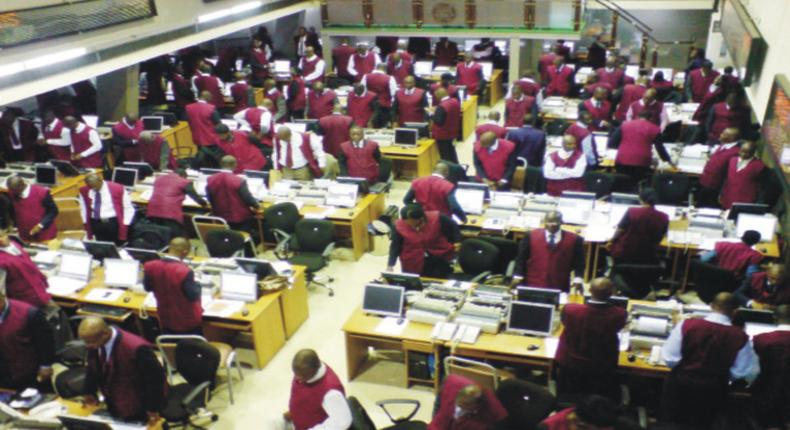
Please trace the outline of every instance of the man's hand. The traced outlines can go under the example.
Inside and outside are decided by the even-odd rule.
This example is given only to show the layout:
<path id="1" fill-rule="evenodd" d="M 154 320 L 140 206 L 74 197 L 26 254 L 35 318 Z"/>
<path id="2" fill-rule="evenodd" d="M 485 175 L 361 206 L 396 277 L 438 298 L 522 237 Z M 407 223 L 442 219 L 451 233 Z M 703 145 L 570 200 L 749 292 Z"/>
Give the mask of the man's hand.
<path id="1" fill-rule="evenodd" d="M 49 381 L 51 378 L 53 374 L 53 369 L 50 367 L 43 367 L 38 370 L 37 375 L 37 380 L 40 382 Z"/>
<path id="2" fill-rule="evenodd" d="M 571 288 L 577 290 L 575 291 L 579 294 L 583 294 L 583 284 L 580 282 L 576 282 L 571 284 Z"/>
<path id="3" fill-rule="evenodd" d="M 160 414 L 157 412 L 147 412 L 147 426 L 150 428 L 154 427 L 161 419 Z"/>
<path id="4" fill-rule="evenodd" d="M 285 411 L 283 414 L 283 419 L 290 422 L 292 420 L 291 416 L 290 411 Z"/>
<path id="5" fill-rule="evenodd" d="M 91 407 L 96 406 L 99 404 L 98 400 L 96 396 L 91 394 L 88 394 L 83 396 L 83 398 L 82 403 L 83 407 Z"/>
<path id="6" fill-rule="evenodd" d="M 77 153 L 78 154 L 72 154 L 71 158 L 73 161 L 77 161 L 82 159 L 83 158 L 81 154 Z"/>
<path id="7" fill-rule="evenodd" d="M 38 224 L 32 228 L 29 233 L 30 236 L 34 236 L 38 234 L 42 230 L 42 226 L 39 224 Z"/>

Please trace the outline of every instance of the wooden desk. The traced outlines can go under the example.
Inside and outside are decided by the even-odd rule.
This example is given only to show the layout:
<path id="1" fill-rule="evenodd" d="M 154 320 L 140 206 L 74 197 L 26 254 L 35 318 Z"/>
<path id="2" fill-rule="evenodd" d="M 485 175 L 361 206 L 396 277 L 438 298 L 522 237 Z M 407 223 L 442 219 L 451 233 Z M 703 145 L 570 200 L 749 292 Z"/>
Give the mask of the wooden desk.
<path id="1" fill-rule="evenodd" d="M 192 139 L 191 131 L 187 122 L 185 121 L 180 121 L 177 125 L 163 131 L 160 135 L 163 138 L 167 141 L 174 157 L 178 158 L 193 157 L 197 152 L 197 148 Z"/>
<path id="2" fill-rule="evenodd" d="M 489 102 L 488 106 L 494 106 L 500 100 L 504 97 L 503 88 L 503 69 L 494 69 L 492 72 L 491 77 L 488 83 L 489 97 Z"/>
<path id="3" fill-rule="evenodd" d="M 380 150 L 383 156 L 393 160 L 393 172 L 395 176 L 401 179 L 412 179 L 418 177 L 429 176 L 432 172 L 434 166 L 439 160 L 439 154 L 438 149 L 433 139 L 421 139 L 416 147 L 405 147 L 396 145 L 380 146 Z"/>
<path id="4" fill-rule="evenodd" d="M 468 97 L 462 104 L 461 108 L 462 120 L 462 140 L 467 139 L 475 130 L 477 125 L 478 107 L 478 96 L 474 95 Z"/>

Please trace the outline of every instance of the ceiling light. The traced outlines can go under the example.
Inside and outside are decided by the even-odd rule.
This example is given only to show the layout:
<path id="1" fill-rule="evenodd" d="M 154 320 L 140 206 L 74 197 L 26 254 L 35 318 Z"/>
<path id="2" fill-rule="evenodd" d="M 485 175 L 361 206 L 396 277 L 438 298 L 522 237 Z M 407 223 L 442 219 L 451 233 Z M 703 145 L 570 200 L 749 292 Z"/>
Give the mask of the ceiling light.
<path id="1" fill-rule="evenodd" d="M 24 69 L 29 70 L 44 67 L 54 64 L 67 61 L 84 55 L 88 52 L 86 48 L 76 48 L 42 56 L 24 61 Z"/>
<path id="2" fill-rule="evenodd" d="M 14 74 L 21 73 L 24 69 L 24 65 L 21 61 L 17 63 L 13 63 L 5 65 L 0 65 L 0 77 L 10 76 Z"/>

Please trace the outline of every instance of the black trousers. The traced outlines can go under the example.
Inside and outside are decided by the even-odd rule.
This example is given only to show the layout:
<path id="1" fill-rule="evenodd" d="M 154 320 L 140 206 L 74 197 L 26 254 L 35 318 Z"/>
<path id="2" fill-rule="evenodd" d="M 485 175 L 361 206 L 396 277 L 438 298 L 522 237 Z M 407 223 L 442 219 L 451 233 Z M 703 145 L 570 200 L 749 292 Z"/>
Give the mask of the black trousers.
<path id="1" fill-rule="evenodd" d="M 122 243 L 121 242 L 118 237 L 119 233 L 119 224 L 117 218 L 110 218 L 105 220 L 91 219 L 90 222 L 94 237 L 94 240 L 101 241 L 112 242 L 118 244 Z"/>
<path id="2" fill-rule="evenodd" d="M 423 269 L 420 275 L 424 277 L 437 278 L 447 278 L 453 271 L 453 269 L 449 262 L 439 257 L 428 255 L 425 258 Z"/>
<path id="3" fill-rule="evenodd" d="M 165 227 L 169 229 L 171 233 L 171 238 L 180 237 L 186 237 L 186 233 L 183 224 L 171 219 L 167 219 L 155 217 L 148 217 L 149 221 L 157 225 Z"/>
<path id="4" fill-rule="evenodd" d="M 441 159 L 445 161 L 449 161 L 458 164 L 458 159 L 456 150 L 454 146 L 454 139 L 437 139 L 436 141 Z"/>
<path id="5" fill-rule="evenodd" d="M 640 182 L 646 180 L 650 177 L 651 173 L 651 166 L 631 166 L 627 165 L 615 164 L 615 169 L 617 173 L 628 175 L 631 179 L 629 188 L 633 191 L 638 190 Z"/>
<path id="6" fill-rule="evenodd" d="M 681 376 L 676 375 L 673 371 L 665 380 L 661 404 L 661 420 L 670 423 L 691 425 L 695 428 L 709 428 L 717 416 L 721 414 L 726 407 L 728 389 L 726 385 L 713 384 L 713 385 L 693 383 Z"/>
<path id="7" fill-rule="evenodd" d="M 717 190 L 705 187 L 700 187 L 697 193 L 696 198 L 697 199 L 696 206 L 702 207 L 721 208 L 718 200 L 719 194 L 719 190 Z"/>

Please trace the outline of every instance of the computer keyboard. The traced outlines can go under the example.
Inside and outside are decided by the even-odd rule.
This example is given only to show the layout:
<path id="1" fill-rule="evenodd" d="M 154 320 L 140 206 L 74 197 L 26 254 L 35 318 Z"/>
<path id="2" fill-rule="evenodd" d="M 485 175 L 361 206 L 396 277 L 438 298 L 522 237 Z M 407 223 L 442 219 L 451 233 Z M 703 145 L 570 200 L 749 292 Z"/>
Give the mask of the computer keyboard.
<path id="1" fill-rule="evenodd" d="M 87 313 L 99 315 L 110 318 L 119 319 L 125 319 L 130 313 L 128 310 L 120 308 L 110 306 L 94 304 L 83 304 L 79 309 L 81 313 Z"/>

